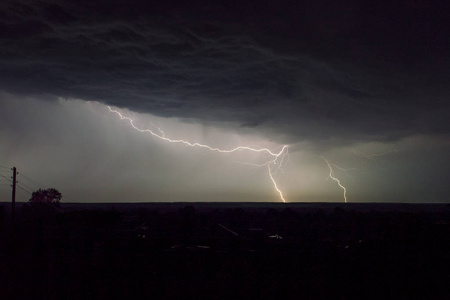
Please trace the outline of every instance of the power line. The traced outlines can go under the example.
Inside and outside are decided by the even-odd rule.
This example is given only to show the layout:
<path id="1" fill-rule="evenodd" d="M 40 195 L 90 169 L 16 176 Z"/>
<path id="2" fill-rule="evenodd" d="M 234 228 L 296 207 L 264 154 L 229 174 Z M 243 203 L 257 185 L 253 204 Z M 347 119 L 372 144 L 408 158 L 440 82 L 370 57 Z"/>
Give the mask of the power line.
<path id="1" fill-rule="evenodd" d="M 27 176 L 22 173 L 18 173 L 20 174 L 18 175 L 23 177 L 30 182 L 40 188 L 44 188 L 42 187 L 44 186 L 34 180 Z"/>
<path id="2" fill-rule="evenodd" d="M 12 180 L 5 176 L 1 174 L 0 175 L 1 176 L 7 180 L 7 181 L 12 182 Z"/>
<path id="3" fill-rule="evenodd" d="M 34 190 L 34 188 L 30 186 L 23 182 L 21 182 L 21 184 L 26 186 L 28 188 L 32 190 Z"/>
<path id="4" fill-rule="evenodd" d="M 31 195 L 33 193 L 29 191 L 19 185 L 16 186 L 25 192 Z"/>
<path id="5" fill-rule="evenodd" d="M 24 185 L 25 185 L 32 190 L 36 190 L 36 185 L 38 188 L 42 188 L 36 184 L 33 183 L 28 180 L 26 181 L 30 184 L 28 184 L 23 180 L 19 180 L 18 182 L 20 182 Z M 33 186 L 28 185 L 31 184 Z M 23 179 L 25 179 L 24 177 Z"/>

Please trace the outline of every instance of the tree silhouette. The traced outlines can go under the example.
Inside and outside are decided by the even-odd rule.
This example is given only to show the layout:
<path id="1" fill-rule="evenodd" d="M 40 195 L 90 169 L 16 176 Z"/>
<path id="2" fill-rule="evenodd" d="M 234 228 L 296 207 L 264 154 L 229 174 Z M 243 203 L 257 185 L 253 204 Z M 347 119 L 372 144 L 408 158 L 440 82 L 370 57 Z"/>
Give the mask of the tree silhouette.
<path id="1" fill-rule="evenodd" d="M 60 207 L 60 201 L 62 197 L 61 193 L 57 190 L 53 188 L 49 188 L 47 189 L 40 189 L 32 193 L 32 197 L 30 198 L 29 203 L 42 203 L 50 205 L 56 208 Z"/>
<path id="2" fill-rule="evenodd" d="M 47 189 L 40 189 L 33 192 L 31 197 L 28 202 L 22 206 L 22 210 L 24 214 L 28 215 L 37 216 L 47 216 L 56 213 L 59 209 L 60 205 L 60 201 L 62 197 L 61 193 L 57 190 L 53 188 Z"/>

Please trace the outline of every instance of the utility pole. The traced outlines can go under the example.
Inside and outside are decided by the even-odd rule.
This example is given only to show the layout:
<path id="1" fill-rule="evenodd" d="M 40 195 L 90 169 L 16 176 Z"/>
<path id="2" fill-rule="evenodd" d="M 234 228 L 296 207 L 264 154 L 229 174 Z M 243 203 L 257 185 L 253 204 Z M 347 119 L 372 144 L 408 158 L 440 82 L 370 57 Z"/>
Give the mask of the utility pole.
<path id="1" fill-rule="evenodd" d="M 13 167 L 12 169 L 13 173 L 12 180 L 13 178 L 12 185 L 12 206 L 11 210 L 12 214 L 12 219 L 14 223 L 15 217 L 15 203 L 16 191 L 16 187 L 17 179 L 16 181 L 17 171 L 16 167 Z"/>

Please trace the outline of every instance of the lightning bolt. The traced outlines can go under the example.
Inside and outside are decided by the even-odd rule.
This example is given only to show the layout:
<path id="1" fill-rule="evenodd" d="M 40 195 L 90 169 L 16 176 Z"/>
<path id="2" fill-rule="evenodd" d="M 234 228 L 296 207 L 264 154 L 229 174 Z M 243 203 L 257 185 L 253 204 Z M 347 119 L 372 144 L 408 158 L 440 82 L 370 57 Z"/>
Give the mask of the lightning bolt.
<path id="1" fill-rule="evenodd" d="M 329 178 L 330 178 L 334 181 L 344 190 L 343 196 L 346 204 L 347 202 L 346 192 L 346 188 L 340 181 L 340 180 L 333 175 L 333 170 L 332 166 L 327 159 L 322 156 L 319 156 L 321 159 L 325 161 L 328 166 L 330 172 L 329 173 Z M 338 168 L 341 169 L 343 168 Z"/>
<path id="2" fill-rule="evenodd" d="M 231 153 L 241 151 L 247 151 L 259 153 L 265 153 L 269 155 L 270 159 L 261 164 L 256 164 L 244 163 L 260 167 L 267 166 L 268 168 L 268 174 L 272 182 L 275 189 L 279 195 L 281 199 L 285 204 L 286 200 L 274 177 L 278 171 L 282 169 L 283 165 L 286 163 L 285 158 L 288 154 L 288 146 L 284 145 L 279 152 L 275 152 L 267 148 L 256 148 L 245 146 L 240 146 L 230 149 L 222 149 L 204 144 L 198 143 L 197 142 L 193 143 L 182 139 L 172 139 L 166 136 L 164 132 L 159 127 L 158 129 L 159 133 L 155 132 L 150 129 L 143 129 L 136 126 L 132 118 L 124 116 L 118 111 L 107 106 L 110 112 L 114 113 L 119 116 L 121 120 L 126 120 L 136 130 L 143 133 L 147 133 L 161 140 L 172 143 L 180 143 L 192 147 L 204 148 L 213 151 L 221 153 Z M 277 166 L 273 171 L 271 166 Z"/>
<path id="3" fill-rule="evenodd" d="M 270 178 L 273 183 L 274 187 L 279 194 L 280 197 L 283 202 L 286 203 L 286 201 L 281 190 L 279 189 L 275 179 L 274 179 L 271 169 L 270 164 L 268 164 L 268 171 Z"/>
<path id="4" fill-rule="evenodd" d="M 351 151 L 356 155 L 372 160 L 375 160 L 375 157 L 382 156 L 390 153 L 397 152 L 399 151 L 396 149 L 390 149 L 392 150 L 387 150 L 382 152 L 369 154 L 367 153 L 362 152 L 354 150 Z"/>
<path id="5" fill-rule="evenodd" d="M 349 175 L 348 172 L 353 171 L 359 171 L 358 169 L 354 168 L 344 168 L 335 164 L 330 164 L 332 167 L 342 171 L 346 173 L 344 174 L 348 177 L 354 182 L 356 180 L 352 177 L 354 176 Z"/>

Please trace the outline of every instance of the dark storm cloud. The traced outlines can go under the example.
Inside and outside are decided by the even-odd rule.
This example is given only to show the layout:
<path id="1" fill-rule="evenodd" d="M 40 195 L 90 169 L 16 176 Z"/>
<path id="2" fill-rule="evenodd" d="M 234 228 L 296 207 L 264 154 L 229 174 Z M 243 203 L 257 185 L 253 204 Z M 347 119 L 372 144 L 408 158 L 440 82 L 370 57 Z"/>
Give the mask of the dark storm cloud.
<path id="1" fill-rule="evenodd" d="M 264 1 L 255 5 L 230 1 L 218 2 L 194 2 L 110 1 L 104 2 L 76 1 L 3 1 L 0 12 L 0 89 L 27 95 L 47 95 L 100 101 L 108 104 L 163 116 L 174 116 L 202 122 L 231 123 L 241 128 L 259 128 L 272 137 L 283 132 L 283 142 L 304 140 L 344 142 L 375 140 L 385 141 L 420 133 L 448 134 L 450 130 L 446 117 L 450 111 L 448 102 L 450 81 L 447 36 L 446 10 L 420 1 L 372 5 L 349 1 L 342 5 L 329 1 Z"/>

